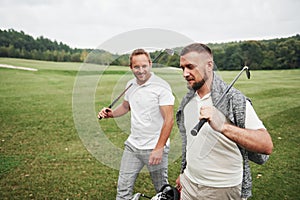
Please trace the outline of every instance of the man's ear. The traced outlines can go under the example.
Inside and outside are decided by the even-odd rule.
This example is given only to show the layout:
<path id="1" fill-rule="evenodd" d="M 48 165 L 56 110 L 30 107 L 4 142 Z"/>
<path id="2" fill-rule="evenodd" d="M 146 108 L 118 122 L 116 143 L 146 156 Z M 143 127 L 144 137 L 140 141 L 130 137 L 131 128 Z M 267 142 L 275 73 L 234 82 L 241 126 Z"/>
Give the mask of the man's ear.
<path id="1" fill-rule="evenodd" d="M 208 64 L 209 71 L 213 71 L 214 67 L 214 61 L 212 60 L 213 61 L 209 61 Z"/>

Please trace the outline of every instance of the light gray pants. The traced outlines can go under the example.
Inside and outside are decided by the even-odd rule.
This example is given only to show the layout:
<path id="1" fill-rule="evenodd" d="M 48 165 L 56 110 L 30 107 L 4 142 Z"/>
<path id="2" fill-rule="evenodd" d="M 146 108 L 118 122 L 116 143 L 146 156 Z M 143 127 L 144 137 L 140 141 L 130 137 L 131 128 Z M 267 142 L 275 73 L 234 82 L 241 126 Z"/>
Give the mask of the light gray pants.
<path id="1" fill-rule="evenodd" d="M 184 174 L 184 173 L 180 175 L 180 182 L 182 187 L 181 194 L 181 199 L 184 200 L 242 200 L 241 195 L 241 184 L 237 186 L 229 187 L 218 188 L 214 187 L 210 187 L 197 184 L 191 182 L 189 178 Z"/>
<path id="2" fill-rule="evenodd" d="M 168 157 L 169 147 L 165 147 L 163 156 L 162 161 L 159 165 L 149 165 L 148 160 L 149 162 L 149 157 L 152 150 L 141 150 L 134 147 L 129 143 L 125 141 L 125 147 L 122 158 L 118 181 L 117 191 L 117 195 L 116 200 L 127 200 L 132 198 L 133 188 L 134 190 L 134 184 L 136 180 L 138 175 L 144 166 L 146 165 L 151 177 L 154 186 L 157 193 L 163 185 L 168 183 Z"/>

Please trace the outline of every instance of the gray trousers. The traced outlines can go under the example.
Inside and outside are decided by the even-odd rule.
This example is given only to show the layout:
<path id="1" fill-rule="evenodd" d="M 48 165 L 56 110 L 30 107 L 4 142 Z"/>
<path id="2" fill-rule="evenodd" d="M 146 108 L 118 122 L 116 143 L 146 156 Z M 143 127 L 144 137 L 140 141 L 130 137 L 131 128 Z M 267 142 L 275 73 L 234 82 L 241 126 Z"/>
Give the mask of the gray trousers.
<path id="1" fill-rule="evenodd" d="M 181 199 L 184 200 L 243 200 L 241 197 L 241 184 L 237 186 L 229 187 L 218 188 L 200 185 L 193 183 L 184 173 L 180 175 L 180 182 L 182 187 L 181 194 Z"/>
<path id="2" fill-rule="evenodd" d="M 150 154 L 153 150 L 141 150 L 134 147 L 129 143 L 125 141 L 125 147 L 122 158 L 121 163 L 119 174 L 117 190 L 117 195 L 116 200 L 126 200 L 131 199 L 133 194 L 134 184 L 136 180 L 138 175 L 144 166 L 146 166 L 150 174 L 156 192 L 158 192 L 163 185 L 168 183 L 168 157 L 169 147 L 165 147 L 163 156 L 162 161 L 159 165 L 149 165 L 148 163 Z"/>

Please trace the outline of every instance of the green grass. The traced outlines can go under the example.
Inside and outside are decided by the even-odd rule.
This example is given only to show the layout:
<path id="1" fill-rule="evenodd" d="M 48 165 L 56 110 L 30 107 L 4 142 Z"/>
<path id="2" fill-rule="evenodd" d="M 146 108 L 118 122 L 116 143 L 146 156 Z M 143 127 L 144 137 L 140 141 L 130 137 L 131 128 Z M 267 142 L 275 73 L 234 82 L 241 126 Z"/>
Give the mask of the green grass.
<path id="1" fill-rule="evenodd" d="M 129 131 L 128 126 L 128 116 L 115 120 L 110 119 L 98 121 L 95 117 L 98 110 L 107 105 L 124 89 L 126 80 L 133 77 L 126 67 L 111 67 L 83 65 L 79 63 L 62 63 L 17 59 L 0 58 L 0 62 L 19 66 L 37 68 L 37 72 L 0 68 L 0 199 L 115 199 L 118 170 L 107 166 L 114 158 L 109 156 L 115 152 L 106 151 L 105 143 L 100 143 L 105 139 L 111 142 L 111 146 L 121 149 Z M 297 199 L 300 180 L 299 171 L 299 149 L 300 140 L 299 136 L 300 90 L 300 70 L 287 70 L 283 71 L 252 71 L 252 77 L 249 81 L 243 75 L 234 86 L 250 97 L 258 114 L 271 134 L 274 144 L 274 150 L 268 162 L 262 166 L 252 164 L 253 190 L 253 199 Z M 157 74 L 167 80 L 171 85 L 176 97 L 176 109 L 186 90 L 181 71 L 166 69 L 153 69 Z M 172 159 L 169 168 L 169 182 L 174 185 L 180 169 L 180 142 L 178 138 L 178 128 L 174 126 L 171 138 L 176 145 L 171 151 Z M 147 173 L 141 173 L 136 184 L 135 191 L 153 195 L 153 188 Z M 237 72 L 218 72 L 228 84 L 236 76 Z M 85 105 L 86 101 L 92 105 L 80 109 L 71 105 Z M 92 135 L 100 130 L 103 135 Z M 95 136 L 100 138 L 92 138 L 88 141 L 88 136 Z M 101 151 L 102 155 L 95 154 L 97 150 Z M 94 148 L 87 144 L 95 144 Z M 77 77 L 78 69 L 81 70 Z M 95 84 L 94 88 L 89 86 Z"/>

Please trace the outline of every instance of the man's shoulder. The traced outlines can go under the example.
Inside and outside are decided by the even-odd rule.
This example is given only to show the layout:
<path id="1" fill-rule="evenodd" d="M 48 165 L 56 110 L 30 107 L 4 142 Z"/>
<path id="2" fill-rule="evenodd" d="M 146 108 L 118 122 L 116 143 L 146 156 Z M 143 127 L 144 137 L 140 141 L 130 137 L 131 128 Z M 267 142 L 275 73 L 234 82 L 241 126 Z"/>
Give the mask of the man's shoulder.
<path id="1" fill-rule="evenodd" d="M 152 76 L 151 82 L 156 83 L 157 83 L 165 85 L 170 86 L 168 82 L 164 79 L 159 76 L 158 76 L 153 73 L 152 75 L 153 77 Z"/>

